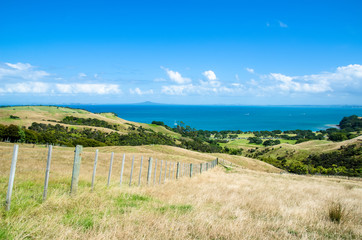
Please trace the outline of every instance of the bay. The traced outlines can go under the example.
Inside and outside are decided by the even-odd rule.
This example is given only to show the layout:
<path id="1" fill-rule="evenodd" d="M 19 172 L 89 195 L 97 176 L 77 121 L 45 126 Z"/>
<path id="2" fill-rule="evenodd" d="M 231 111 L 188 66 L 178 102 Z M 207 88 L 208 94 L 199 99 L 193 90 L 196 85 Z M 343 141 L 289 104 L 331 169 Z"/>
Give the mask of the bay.
<path id="1" fill-rule="evenodd" d="M 114 112 L 121 118 L 131 121 L 146 123 L 150 123 L 155 120 L 162 121 L 167 125 L 172 127 L 177 123 L 182 122 L 193 128 L 205 130 L 240 130 L 244 131 L 275 130 L 293 130 L 297 129 L 314 131 L 326 129 L 334 125 L 337 125 L 344 116 L 357 115 L 362 117 L 362 106 L 216 106 L 174 105 L 67 105 L 68 107 L 84 109 L 94 113 L 105 112 Z"/>

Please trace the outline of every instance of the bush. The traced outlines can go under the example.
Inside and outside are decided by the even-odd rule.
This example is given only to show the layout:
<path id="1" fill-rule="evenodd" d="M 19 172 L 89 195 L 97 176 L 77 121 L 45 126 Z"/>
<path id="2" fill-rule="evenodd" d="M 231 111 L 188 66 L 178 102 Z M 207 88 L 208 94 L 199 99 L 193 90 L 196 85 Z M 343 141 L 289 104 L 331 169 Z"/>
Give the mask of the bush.
<path id="1" fill-rule="evenodd" d="M 346 214 L 345 215 L 345 210 L 341 203 L 339 202 L 333 202 L 329 205 L 328 210 L 328 214 L 329 218 L 332 222 L 339 223 L 343 220 Z"/>

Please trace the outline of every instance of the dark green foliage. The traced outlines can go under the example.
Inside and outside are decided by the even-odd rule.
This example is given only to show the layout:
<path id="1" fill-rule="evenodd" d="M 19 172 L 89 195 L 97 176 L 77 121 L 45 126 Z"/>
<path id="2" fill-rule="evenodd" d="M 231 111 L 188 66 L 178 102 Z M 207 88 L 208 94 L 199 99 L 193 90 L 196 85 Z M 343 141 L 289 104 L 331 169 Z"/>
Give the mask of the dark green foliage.
<path id="1" fill-rule="evenodd" d="M 329 139 L 332 141 L 343 141 L 348 139 L 347 134 L 343 132 L 334 132 L 330 134 L 329 135 Z"/>
<path id="2" fill-rule="evenodd" d="M 344 147 L 343 145 L 339 150 L 328 153 L 316 154 L 311 155 L 303 161 L 304 164 L 309 165 L 314 168 L 320 167 L 318 171 L 323 171 L 329 174 L 333 174 L 353 176 L 362 176 L 362 146 L 361 142 L 356 144 L 354 144 Z"/>
<path id="3" fill-rule="evenodd" d="M 231 155 L 242 155 L 243 149 L 241 148 L 237 149 L 231 148 L 229 148 L 225 146 L 224 149 L 224 151 L 222 152 L 227 153 Z"/>
<path id="4" fill-rule="evenodd" d="M 259 137 L 250 137 L 248 138 L 249 142 L 249 143 L 260 144 L 264 143 L 263 142 Z"/>
<path id="5" fill-rule="evenodd" d="M 16 142 L 20 141 L 23 136 L 19 133 L 20 129 L 18 126 L 12 124 L 8 126 L 6 126 L 2 125 L 0 128 L 0 132 L 1 134 L 0 139 L 7 140 L 11 142 Z"/>
<path id="6" fill-rule="evenodd" d="M 158 125 L 162 126 L 165 126 L 164 122 L 160 121 L 152 121 L 151 125 L 152 124 Z"/>
<path id="7" fill-rule="evenodd" d="M 340 121 L 339 125 L 340 129 L 348 129 L 348 132 L 357 131 L 361 131 L 362 129 L 362 118 L 360 118 L 356 115 L 351 115 L 353 116 L 345 117 Z"/>
<path id="8" fill-rule="evenodd" d="M 265 140 L 263 143 L 264 146 L 271 146 L 280 144 L 280 140 Z"/>
<path id="9" fill-rule="evenodd" d="M 117 125 L 112 125 L 105 121 L 94 118 L 86 118 L 88 119 L 83 118 L 79 118 L 71 116 L 67 116 L 60 122 L 62 123 L 74 125 L 82 125 L 91 126 L 108 128 L 113 130 L 117 130 Z"/>
<path id="10" fill-rule="evenodd" d="M 20 117 L 12 115 L 10 115 L 10 119 L 20 119 Z"/>

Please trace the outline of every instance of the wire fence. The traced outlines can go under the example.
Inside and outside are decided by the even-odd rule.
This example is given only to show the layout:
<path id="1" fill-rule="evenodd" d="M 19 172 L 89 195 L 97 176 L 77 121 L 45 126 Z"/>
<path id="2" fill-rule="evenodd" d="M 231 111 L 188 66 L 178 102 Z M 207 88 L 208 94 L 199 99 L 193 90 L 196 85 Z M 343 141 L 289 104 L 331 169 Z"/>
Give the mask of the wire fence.
<path id="1" fill-rule="evenodd" d="M 194 162 L 190 163 L 168 160 L 164 160 L 151 157 L 145 157 L 141 154 L 137 154 L 129 155 L 111 152 L 101 152 L 97 149 L 93 152 L 83 152 L 83 146 L 77 145 L 74 151 L 70 148 L 66 149 L 58 149 L 54 150 L 52 145 L 42 149 L 25 148 L 19 151 L 19 145 L 15 144 L 12 152 L 8 151 L 2 151 L 0 162 L 3 166 L 0 169 L 0 176 L 9 176 L 5 205 L 6 211 L 10 210 L 12 192 L 14 187 L 15 174 L 20 177 L 22 181 L 43 184 L 43 192 L 42 201 L 46 201 L 49 186 L 63 184 L 70 185 L 69 194 L 76 194 L 79 187 L 89 186 L 92 192 L 99 185 L 107 186 L 118 184 L 120 188 L 129 187 L 150 186 L 163 184 L 168 181 L 175 180 L 186 177 L 191 178 L 215 167 L 219 163 L 218 159 L 206 162 Z M 12 159 L 11 166 L 6 165 L 8 159 Z M 17 168 L 17 162 L 21 163 L 18 167 Z M 57 180 L 52 182 L 52 177 Z"/>

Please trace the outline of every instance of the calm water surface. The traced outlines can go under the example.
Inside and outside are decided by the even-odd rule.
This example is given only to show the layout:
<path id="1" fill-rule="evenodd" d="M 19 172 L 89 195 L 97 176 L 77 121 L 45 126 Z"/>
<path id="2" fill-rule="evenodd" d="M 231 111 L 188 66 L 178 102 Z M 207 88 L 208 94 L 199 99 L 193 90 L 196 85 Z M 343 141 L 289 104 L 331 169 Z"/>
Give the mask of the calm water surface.
<path id="1" fill-rule="evenodd" d="M 240 130 L 244 131 L 267 130 L 274 130 L 278 129 L 282 130 L 305 129 L 309 129 L 314 131 L 328 128 L 328 125 L 338 124 L 341 119 L 345 116 L 355 115 L 362 116 L 362 106 L 197 106 L 175 105 L 69 105 L 69 107 L 80 108 L 93 112 L 115 112 L 119 117 L 127 120 L 146 123 L 150 123 L 155 120 L 162 121 L 169 126 L 174 126 L 175 122 L 183 121 L 185 124 L 197 129 L 210 130 Z"/>

